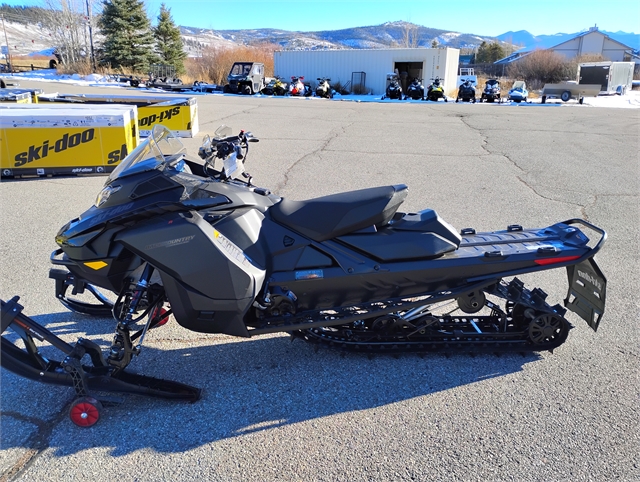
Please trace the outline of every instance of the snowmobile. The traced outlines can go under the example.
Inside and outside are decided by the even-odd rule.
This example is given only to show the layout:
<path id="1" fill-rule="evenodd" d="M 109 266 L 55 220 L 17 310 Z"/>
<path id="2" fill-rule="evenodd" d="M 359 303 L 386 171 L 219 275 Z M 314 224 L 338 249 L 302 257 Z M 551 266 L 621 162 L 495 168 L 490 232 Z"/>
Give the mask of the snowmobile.
<path id="1" fill-rule="evenodd" d="M 515 81 L 512 87 L 509 91 L 508 96 L 508 100 L 511 100 L 517 103 L 523 102 L 527 102 L 528 95 L 528 91 L 526 87 L 526 83 L 523 81 Z"/>
<path id="2" fill-rule="evenodd" d="M 318 84 L 315 91 L 315 95 L 319 97 L 328 98 L 333 98 L 333 92 L 330 84 L 331 78 L 317 78 Z"/>
<path id="3" fill-rule="evenodd" d="M 388 73 L 387 76 L 387 85 L 385 95 L 381 96 L 381 100 L 384 100 L 385 98 L 401 100 L 403 97 L 403 93 L 402 88 L 400 84 L 398 75 L 394 73 Z"/>
<path id="4" fill-rule="evenodd" d="M 457 231 L 430 208 L 410 214 L 398 210 L 409 193 L 406 185 L 388 185 L 298 201 L 280 197 L 266 188 L 256 186 L 244 167 L 251 144 L 259 140 L 248 131 L 233 135 L 228 127 L 220 127 L 213 139 L 206 137 L 196 159 L 187 157 L 180 141 L 163 125 L 155 125 L 150 136 L 111 172 L 93 206 L 63 226 L 54 238 L 58 248 L 50 255 L 56 298 L 73 311 L 96 316 L 113 316 L 116 325 L 113 340 L 106 352 L 95 342 L 82 338 L 74 344 L 67 343 L 23 313 L 18 296 L 1 304 L 2 366 L 18 375 L 45 383 L 73 386 L 78 396 L 69 413 L 74 424 L 90 427 L 100 418 L 102 392 L 122 392 L 193 401 L 201 397 L 199 388 L 128 372 L 129 363 L 141 353 L 145 336 L 164 325 L 171 316 L 187 330 L 244 337 L 283 332 L 309 343 L 370 354 L 394 354 L 416 352 L 520 352 L 554 350 L 566 340 L 571 326 L 565 316 L 567 309 L 579 315 L 596 331 L 604 312 L 607 280 L 593 258 L 607 240 L 605 231 L 579 218 L 532 230 L 516 224 L 495 232 L 477 232 L 470 227 Z M 566 267 L 570 287 L 563 306 L 550 304 L 543 289 L 525 287 L 518 275 Z M 63 353 L 61 361 L 42 355 L 39 345 L 46 342 Z M 590 240 L 584 231 L 597 234 Z"/>
<path id="5" fill-rule="evenodd" d="M 270 80 L 267 84 L 262 90 L 261 93 L 266 95 L 283 96 L 288 92 L 288 88 L 287 84 L 283 82 L 280 78 L 276 76 L 276 77 Z"/>
<path id="6" fill-rule="evenodd" d="M 310 87 L 303 83 L 305 77 L 298 77 L 292 76 L 291 81 L 289 85 L 289 95 L 294 96 L 308 96 L 311 94 Z"/>
<path id="7" fill-rule="evenodd" d="M 458 89 L 456 100 L 457 103 L 461 100 L 464 102 L 468 102 L 470 101 L 474 103 L 476 102 L 476 93 L 475 88 L 473 85 L 474 80 L 470 79 L 461 79 L 462 82 Z"/>
<path id="8" fill-rule="evenodd" d="M 441 79 L 437 76 L 429 86 L 427 90 L 426 99 L 429 101 L 437 101 L 443 98 L 446 103 L 448 100 L 444 92 L 444 88 L 441 84 Z"/>
<path id="9" fill-rule="evenodd" d="M 405 99 L 424 100 L 425 91 L 422 83 L 422 79 L 414 78 L 407 88 Z"/>
<path id="10" fill-rule="evenodd" d="M 485 82 L 485 86 L 481 95 L 480 102 L 485 101 L 491 103 L 496 102 L 501 102 L 501 90 L 499 81 L 496 79 L 490 79 Z"/>

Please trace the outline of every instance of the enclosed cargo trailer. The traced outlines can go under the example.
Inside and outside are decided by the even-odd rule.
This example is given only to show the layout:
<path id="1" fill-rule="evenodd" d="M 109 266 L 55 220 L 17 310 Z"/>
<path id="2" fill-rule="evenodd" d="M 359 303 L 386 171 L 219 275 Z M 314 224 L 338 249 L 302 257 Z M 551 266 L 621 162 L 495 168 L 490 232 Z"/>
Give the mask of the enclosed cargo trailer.
<path id="1" fill-rule="evenodd" d="M 633 74 L 635 66 L 634 62 L 599 62 L 583 63 L 579 64 L 577 76 L 579 84 L 601 84 L 600 95 L 613 94 L 623 95 L 628 91 L 632 89 Z"/>

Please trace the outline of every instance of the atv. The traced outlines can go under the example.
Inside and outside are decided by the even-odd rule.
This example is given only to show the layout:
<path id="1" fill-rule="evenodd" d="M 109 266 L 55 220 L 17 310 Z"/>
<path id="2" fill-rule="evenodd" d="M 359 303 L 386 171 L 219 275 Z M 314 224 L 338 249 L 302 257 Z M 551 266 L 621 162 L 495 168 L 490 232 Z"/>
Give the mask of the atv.
<path id="1" fill-rule="evenodd" d="M 253 62 L 235 62 L 232 67 L 228 76 L 228 84 L 224 86 L 223 93 L 231 93 L 247 95 L 252 95 L 256 93 L 261 92 L 264 87 L 265 80 L 264 71 L 264 64 Z"/>

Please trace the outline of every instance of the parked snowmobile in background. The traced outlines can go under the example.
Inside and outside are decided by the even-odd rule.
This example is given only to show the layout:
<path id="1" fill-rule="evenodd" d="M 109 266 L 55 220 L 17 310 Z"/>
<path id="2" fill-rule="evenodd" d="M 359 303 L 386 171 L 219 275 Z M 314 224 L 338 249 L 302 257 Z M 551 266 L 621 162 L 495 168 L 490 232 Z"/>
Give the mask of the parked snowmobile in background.
<path id="1" fill-rule="evenodd" d="M 456 99 L 456 102 L 462 101 L 465 102 L 469 102 L 470 101 L 474 103 L 476 102 L 476 91 L 472 79 L 461 79 L 462 83 L 459 87 Z"/>
<path id="2" fill-rule="evenodd" d="M 481 95 L 481 102 L 484 101 L 491 103 L 496 101 L 501 103 L 501 93 L 500 82 L 496 79 L 490 79 L 486 81 L 485 86 Z"/>
<path id="3" fill-rule="evenodd" d="M 294 96 L 309 96 L 311 93 L 310 89 L 307 85 L 303 83 L 305 77 L 298 77 L 292 76 L 291 81 L 289 85 L 289 95 Z"/>
<path id="4" fill-rule="evenodd" d="M 512 87 L 509 91 L 508 96 L 508 100 L 511 100 L 517 103 L 523 102 L 527 102 L 528 95 L 528 91 L 526 85 L 524 81 L 515 81 Z"/>
<path id="5" fill-rule="evenodd" d="M 446 103 L 448 100 L 445 94 L 443 86 L 441 84 L 442 79 L 437 76 L 429 86 L 427 91 L 426 98 L 429 101 L 437 101 L 443 98 Z"/>
<path id="6" fill-rule="evenodd" d="M 596 330 L 605 308 L 606 280 L 593 258 L 606 241 L 605 231 L 583 220 L 572 219 L 534 230 L 511 224 L 505 230 L 479 233 L 469 227 L 458 232 L 429 208 L 412 214 L 398 211 L 409 191 L 406 185 L 391 185 L 329 195 L 309 200 L 289 200 L 256 185 L 244 168 L 250 144 L 259 140 L 247 131 L 232 136 L 229 128 L 221 127 L 213 139 L 205 138 L 197 159 L 187 158 L 181 142 L 162 125 L 155 125 L 150 136 L 117 166 L 107 179 L 93 206 L 63 226 L 55 237 L 58 248 L 51 254 L 57 299 L 72 310 L 91 315 L 113 315 L 116 322 L 114 339 L 105 353 L 97 343 L 83 338 L 72 346 L 23 313 L 17 296 L 1 305 L 2 366 L 22 376 L 50 384 L 73 386 L 79 397 L 71 406 L 70 417 L 78 426 L 90 426 L 100 418 L 101 402 L 95 392 L 112 391 L 194 401 L 200 396 L 199 388 L 131 373 L 126 370 L 133 358 L 141 354 L 143 342 L 149 331 L 159 329 L 171 315 L 187 330 L 247 337 L 284 331 L 313 344 L 368 353 L 447 352 L 518 352 L 552 350 L 565 342 L 571 326 L 565 315 L 568 307 Z M 570 286 L 564 306 L 548 304 L 544 290 L 526 288 L 516 275 L 566 267 Z M 60 362 L 41 353 L 38 344 L 47 343 L 64 353 Z M 77 299 L 81 293 L 94 295 L 95 303 Z M 593 241 L 586 236 L 585 229 L 598 235 Z"/>
<path id="7" fill-rule="evenodd" d="M 422 83 L 422 79 L 414 78 L 407 88 L 405 99 L 409 98 L 415 100 L 424 100 L 425 91 L 424 86 Z"/>
<path id="8" fill-rule="evenodd" d="M 386 93 L 381 98 L 381 100 L 385 99 L 385 98 L 401 100 L 403 97 L 403 91 L 399 81 L 399 75 L 394 73 L 388 73 L 387 76 L 387 82 Z"/>
<path id="9" fill-rule="evenodd" d="M 333 92 L 330 84 L 331 78 L 317 78 L 318 84 L 315 91 L 315 95 L 319 97 L 328 98 L 333 98 Z"/>
<path id="10" fill-rule="evenodd" d="M 288 87 L 286 83 L 282 81 L 279 77 L 275 76 L 277 77 L 271 79 L 264 88 L 261 92 L 265 95 L 284 96 L 288 91 Z"/>

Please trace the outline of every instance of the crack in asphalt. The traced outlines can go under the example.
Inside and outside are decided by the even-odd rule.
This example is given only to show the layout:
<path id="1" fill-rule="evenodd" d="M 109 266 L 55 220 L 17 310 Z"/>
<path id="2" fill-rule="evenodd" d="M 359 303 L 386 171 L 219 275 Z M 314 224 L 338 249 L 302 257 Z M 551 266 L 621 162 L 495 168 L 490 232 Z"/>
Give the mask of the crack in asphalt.
<path id="1" fill-rule="evenodd" d="M 224 121 L 226 119 L 228 119 L 236 116 L 242 114 L 248 114 L 253 111 L 260 108 L 260 105 L 257 105 L 234 113 L 218 119 L 202 122 L 199 123 L 200 127 L 206 125 Z"/>
<path id="2" fill-rule="evenodd" d="M 345 134 L 347 128 L 354 124 L 350 123 L 337 129 L 332 130 L 325 139 L 321 146 L 314 150 L 304 155 L 292 163 L 286 170 L 283 175 L 283 181 L 277 184 L 272 192 L 280 192 L 287 184 L 289 180 L 289 174 L 302 162 L 306 159 L 320 152 L 324 151 L 331 141 Z"/>
<path id="3" fill-rule="evenodd" d="M 590 207 L 595 205 L 598 199 L 598 195 L 590 195 L 593 199 L 593 201 L 585 205 L 564 200 L 556 199 L 544 195 L 539 192 L 530 184 L 519 175 L 515 177 L 519 181 L 537 196 L 543 199 L 555 202 L 560 202 L 565 204 L 579 207 L 581 214 L 585 220 L 589 221 L 589 217 L 587 211 Z M 488 146 L 488 136 L 479 128 L 475 127 L 468 122 L 467 121 L 464 115 L 457 114 L 457 116 L 465 126 L 481 135 L 482 141 L 481 148 L 489 155 L 498 155 L 503 157 L 517 169 L 526 174 L 529 173 L 507 154 L 500 152 L 499 153 L 491 151 Z M 566 190 L 566 192 L 571 192 L 573 191 Z"/>
<path id="4" fill-rule="evenodd" d="M 19 476 L 34 463 L 37 458 L 49 445 L 50 439 L 53 431 L 63 419 L 67 416 L 68 408 L 72 400 L 66 402 L 59 413 L 49 420 L 44 420 L 34 417 L 30 417 L 21 413 L 12 411 L 4 411 L 0 412 L 4 416 L 10 417 L 22 422 L 28 422 L 38 427 L 28 438 L 24 443 L 26 447 L 26 453 L 15 462 L 12 467 L 0 474 L 0 482 L 8 482 L 15 479 Z"/>

